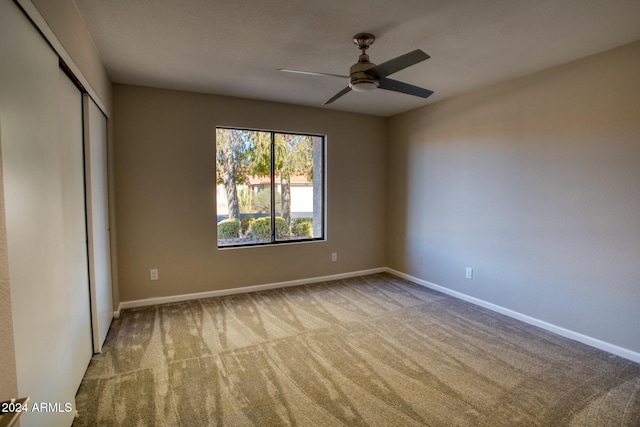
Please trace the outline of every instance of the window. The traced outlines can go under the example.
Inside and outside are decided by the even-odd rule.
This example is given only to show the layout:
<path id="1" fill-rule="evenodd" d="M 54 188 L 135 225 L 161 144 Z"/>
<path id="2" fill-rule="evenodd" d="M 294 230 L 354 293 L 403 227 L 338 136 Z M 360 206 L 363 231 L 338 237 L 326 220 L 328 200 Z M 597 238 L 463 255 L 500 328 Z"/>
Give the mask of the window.
<path id="1" fill-rule="evenodd" d="M 324 136 L 217 127 L 216 132 L 216 175 L 217 231 L 218 247 L 258 245 L 308 241 L 324 239 L 324 142 Z"/>

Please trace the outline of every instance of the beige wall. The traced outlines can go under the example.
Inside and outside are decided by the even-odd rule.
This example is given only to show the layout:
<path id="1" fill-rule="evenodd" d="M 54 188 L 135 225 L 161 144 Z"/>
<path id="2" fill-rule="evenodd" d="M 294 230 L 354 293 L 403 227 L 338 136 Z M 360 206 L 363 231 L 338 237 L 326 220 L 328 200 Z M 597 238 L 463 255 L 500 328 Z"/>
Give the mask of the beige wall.
<path id="1" fill-rule="evenodd" d="M 115 167 L 120 285 L 120 296 L 122 301 L 224 289 L 308 278 L 381 267 L 385 266 L 386 158 L 385 132 L 387 119 L 369 116 L 242 99 L 122 85 L 114 85 L 115 135 Z M 327 134 L 327 242 L 219 250 L 216 242 L 215 155 L 214 133 L 216 125 Z M 159 268 L 159 281 L 149 281 L 149 268 Z M 338 262 L 331 262 L 331 252 L 338 252 Z"/>
<path id="2" fill-rule="evenodd" d="M 419 278 L 636 352 L 640 351 L 640 281 L 640 78 L 640 41 L 630 45 L 396 116 L 389 121 L 388 266 Z M 465 266 L 474 268 L 474 280 L 465 280 Z M 421 266 L 417 257 L 425 258 Z"/>

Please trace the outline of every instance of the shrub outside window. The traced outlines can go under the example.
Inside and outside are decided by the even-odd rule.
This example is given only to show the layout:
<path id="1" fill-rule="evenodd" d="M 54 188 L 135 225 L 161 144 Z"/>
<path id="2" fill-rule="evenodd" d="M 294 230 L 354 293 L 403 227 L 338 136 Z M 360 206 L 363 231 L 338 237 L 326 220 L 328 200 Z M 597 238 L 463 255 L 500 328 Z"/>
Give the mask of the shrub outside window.
<path id="1" fill-rule="evenodd" d="M 218 127 L 216 131 L 216 175 L 217 231 L 218 247 L 259 245 L 320 240 L 324 239 L 324 167 L 325 137 L 317 135 Z"/>

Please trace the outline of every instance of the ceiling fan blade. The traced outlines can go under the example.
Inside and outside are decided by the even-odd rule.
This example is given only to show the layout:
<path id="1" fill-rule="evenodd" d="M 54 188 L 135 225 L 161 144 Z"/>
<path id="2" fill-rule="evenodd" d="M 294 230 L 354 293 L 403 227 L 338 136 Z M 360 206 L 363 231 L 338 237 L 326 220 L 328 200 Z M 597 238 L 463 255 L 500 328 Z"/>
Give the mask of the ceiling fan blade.
<path id="1" fill-rule="evenodd" d="M 433 91 L 395 80 L 386 78 L 382 78 L 379 82 L 379 88 L 402 93 L 420 97 L 427 98 L 434 93 Z"/>
<path id="2" fill-rule="evenodd" d="M 390 60 L 376 66 L 371 70 L 381 79 L 385 78 L 385 77 L 413 65 L 430 58 L 429 55 L 419 49 L 413 51 Z"/>
<path id="3" fill-rule="evenodd" d="M 334 74 L 325 73 L 313 72 L 296 70 L 286 69 L 278 69 L 278 71 L 290 73 L 319 76 L 327 77 L 330 77 L 349 78 L 349 76 L 346 76 Z"/>
<path id="4" fill-rule="evenodd" d="M 322 104 L 325 105 L 330 104 L 347 93 L 351 91 L 351 87 L 348 86 L 342 90 L 335 95 L 324 103 Z"/>

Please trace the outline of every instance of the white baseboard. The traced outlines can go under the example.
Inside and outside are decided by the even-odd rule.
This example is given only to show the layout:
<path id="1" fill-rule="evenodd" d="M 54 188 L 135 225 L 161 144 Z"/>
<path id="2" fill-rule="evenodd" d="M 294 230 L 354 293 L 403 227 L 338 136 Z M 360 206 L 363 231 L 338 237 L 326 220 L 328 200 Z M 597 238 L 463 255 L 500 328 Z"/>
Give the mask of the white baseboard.
<path id="1" fill-rule="evenodd" d="M 384 272 L 392 274 L 423 286 L 471 303 L 546 330 L 559 335 L 588 345 L 635 362 L 640 364 L 640 353 L 564 328 L 483 300 L 427 281 L 387 267 L 376 268 L 325 276 L 235 288 L 194 293 L 121 302 L 114 314 L 114 318 L 118 318 L 123 309 L 200 299 L 268 290 L 342 279 Z"/>
<path id="2" fill-rule="evenodd" d="M 424 280 L 390 268 L 386 268 L 387 272 L 420 285 L 443 293 L 507 316 L 546 330 L 556 334 L 579 342 L 638 363 L 640 363 L 640 353 L 573 331 L 549 323 L 486 301 L 462 293 Z"/>
<path id="3" fill-rule="evenodd" d="M 138 300 L 120 302 L 118 309 L 114 313 L 115 318 L 119 317 L 122 309 L 134 308 L 139 307 L 207 298 L 254 292 L 288 287 L 316 283 L 326 281 L 343 279 L 384 272 L 388 271 L 386 267 L 377 268 L 324 276 L 288 281 L 257 285 L 228 289 L 210 291 L 162 297 L 156 297 Z"/>

